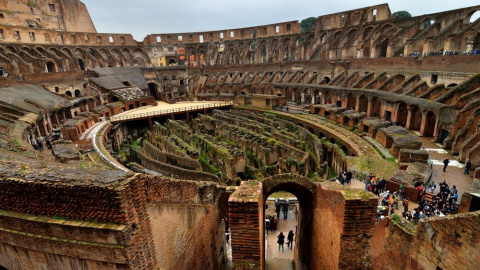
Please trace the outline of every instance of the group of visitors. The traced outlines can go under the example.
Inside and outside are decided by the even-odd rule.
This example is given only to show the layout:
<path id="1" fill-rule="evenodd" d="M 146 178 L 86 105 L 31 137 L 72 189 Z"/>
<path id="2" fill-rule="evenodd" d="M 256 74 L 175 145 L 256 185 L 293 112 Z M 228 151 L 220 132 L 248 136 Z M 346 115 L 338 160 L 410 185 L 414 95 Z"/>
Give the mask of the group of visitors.
<path id="1" fill-rule="evenodd" d="M 452 55 L 461 55 L 459 54 L 468 55 L 480 55 L 480 49 L 474 49 L 468 52 L 462 53 L 460 51 L 454 50 L 445 50 L 445 51 L 442 49 L 438 51 L 423 52 L 423 56 L 433 56 Z M 418 52 L 414 52 L 408 55 L 411 57 L 416 57 L 420 56 L 420 53 Z"/>
<path id="2" fill-rule="evenodd" d="M 377 210 L 377 220 L 380 220 L 385 210 L 388 210 L 388 215 L 393 215 L 398 208 L 399 201 L 401 202 L 404 208 L 401 214 L 404 218 L 410 221 L 415 222 L 427 219 L 434 216 L 443 217 L 450 214 L 455 214 L 457 210 L 456 204 L 458 200 L 458 190 L 454 184 L 451 189 L 445 180 L 440 184 L 440 191 L 430 199 L 427 199 L 427 192 L 422 189 L 419 189 L 420 193 L 420 199 L 417 207 L 410 211 L 409 208 L 410 203 L 409 198 L 405 196 L 405 190 L 403 186 L 400 186 L 399 190 L 394 192 L 391 194 L 387 191 Z M 433 193 L 437 186 L 432 182 L 428 188 L 429 192 Z"/>
<path id="3" fill-rule="evenodd" d="M 40 137 L 35 139 L 33 138 L 31 138 L 31 143 L 33 148 L 38 151 L 43 151 L 44 149 L 44 145 L 45 143 L 46 147 L 52 151 L 52 154 L 54 154 L 52 146 L 54 141 L 54 139 L 52 135 L 49 134 L 44 137 Z"/>
<path id="4" fill-rule="evenodd" d="M 289 201 L 287 200 L 282 202 L 277 199 L 275 201 L 275 209 L 277 216 L 278 221 L 280 218 L 280 211 L 283 211 L 284 219 L 287 219 L 288 215 L 289 205 Z"/>
<path id="5" fill-rule="evenodd" d="M 281 231 L 277 237 L 277 242 L 279 245 L 278 250 L 282 249 L 282 251 L 284 251 L 285 235 Z M 294 234 L 293 230 L 290 230 L 287 236 L 287 247 L 291 249 L 293 249 L 293 243 L 295 234 Z"/>
<path id="6" fill-rule="evenodd" d="M 419 202 L 419 206 L 411 212 L 407 211 L 401 214 L 408 220 L 415 221 L 425 220 L 430 217 L 434 216 L 443 217 L 450 214 L 455 214 L 457 210 L 455 206 L 458 200 L 458 190 L 454 184 L 450 189 L 445 180 L 440 184 L 440 190 L 437 194 L 432 197 L 431 201 L 426 201 L 426 193 L 421 194 L 421 197 Z"/>
<path id="7" fill-rule="evenodd" d="M 351 184 L 352 177 L 353 175 L 351 171 L 343 171 L 343 172 L 339 174 L 338 178 L 339 182 L 343 185 L 348 184 L 346 185 Z"/>
<path id="8" fill-rule="evenodd" d="M 371 173 L 368 180 L 366 181 L 365 186 L 365 190 L 366 190 L 373 193 L 378 197 L 380 197 L 380 193 L 381 193 L 385 192 L 386 188 L 387 182 L 385 178 L 379 179 L 372 173 Z"/>

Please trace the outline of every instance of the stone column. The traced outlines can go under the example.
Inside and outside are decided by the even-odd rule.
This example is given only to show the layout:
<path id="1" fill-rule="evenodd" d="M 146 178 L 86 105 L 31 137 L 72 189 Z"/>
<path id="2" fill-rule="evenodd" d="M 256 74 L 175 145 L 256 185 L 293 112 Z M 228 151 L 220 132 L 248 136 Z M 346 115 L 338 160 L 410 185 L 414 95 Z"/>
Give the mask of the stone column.
<path id="1" fill-rule="evenodd" d="M 405 128 L 409 130 L 411 129 L 412 121 L 412 106 L 408 106 L 408 111 L 406 124 Z"/>
<path id="2" fill-rule="evenodd" d="M 264 226 L 261 226 L 259 221 L 263 219 L 263 204 L 261 196 L 262 185 L 258 182 L 253 182 L 243 181 L 237 190 L 230 196 L 228 204 L 230 216 L 229 217 L 231 233 L 232 258 L 234 263 L 249 261 L 254 261 L 258 262 L 264 259 L 262 255 L 264 252 L 261 247 L 264 241 L 264 234 L 260 232 Z"/>

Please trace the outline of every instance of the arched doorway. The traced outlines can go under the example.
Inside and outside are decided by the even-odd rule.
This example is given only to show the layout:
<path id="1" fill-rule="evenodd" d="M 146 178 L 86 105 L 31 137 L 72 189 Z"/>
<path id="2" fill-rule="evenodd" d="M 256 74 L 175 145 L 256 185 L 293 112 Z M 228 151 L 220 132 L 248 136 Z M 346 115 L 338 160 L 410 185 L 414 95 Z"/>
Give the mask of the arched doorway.
<path id="1" fill-rule="evenodd" d="M 151 95 L 156 98 L 158 98 L 157 85 L 158 84 L 151 82 L 153 83 L 148 83 L 149 90 Z"/>
<path id="2" fill-rule="evenodd" d="M 425 123 L 422 136 L 429 137 L 430 137 L 434 136 L 436 121 L 436 116 L 433 112 L 429 111 L 426 116 Z"/>
<path id="3" fill-rule="evenodd" d="M 66 91 L 65 95 L 66 94 L 68 96 L 72 97 L 72 95 L 71 91 Z"/>
<path id="4" fill-rule="evenodd" d="M 387 51 L 389 40 L 390 39 L 388 39 L 384 40 L 381 44 L 380 57 L 386 57 L 387 55 Z"/>
<path id="5" fill-rule="evenodd" d="M 82 95 L 80 90 L 78 89 L 77 88 L 74 92 L 76 98 L 83 96 Z"/>
<path id="6" fill-rule="evenodd" d="M 326 84 L 330 83 L 331 79 L 330 78 L 326 76 L 326 77 L 323 78 L 324 81 L 325 79 Z"/>
<path id="7" fill-rule="evenodd" d="M 368 97 L 364 95 L 362 95 L 361 97 L 360 95 L 359 101 L 359 105 L 358 112 L 367 112 L 368 108 Z"/>
<path id="8" fill-rule="evenodd" d="M 397 116 L 397 124 L 399 124 L 403 126 L 405 126 L 407 120 L 408 114 L 408 109 L 407 105 L 403 102 L 402 102 L 398 105 Z"/>
<path id="9" fill-rule="evenodd" d="M 411 110 L 411 116 L 409 129 L 412 130 L 420 130 L 422 118 L 422 115 L 421 111 L 418 106 L 413 106 Z"/>
<path id="10" fill-rule="evenodd" d="M 325 104 L 332 104 L 333 96 L 333 95 L 330 90 L 327 90 L 325 93 Z"/>
<path id="11" fill-rule="evenodd" d="M 176 64 L 176 63 L 175 59 L 171 59 L 168 61 L 168 65 L 171 66 L 175 66 Z"/>
<path id="12" fill-rule="evenodd" d="M 83 60 L 84 59 L 78 59 L 78 64 L 79 62 L 80 69 L 84 71 L 85 69 L 85 64 Z"/>
<path id="13" fill-rule="evenodd" d="M 312 251 L 313 240 L 311 235 L 317 186 L 307 178 L 292 174 L 281 174 L 265 179 L 262 183 L 262 201 L 264 205 L 270 195 L 279 192 L 287 192 L 293 194 L 296 203 L 289 203 L 290 207 L 288 212 L 287 221 L 291 218 L 296 218 L 297 223 L 296 228 L 287 228 L 294 231 L 295 236 L 292 248 L 293 252 L 293 258 L 295 258 L 294 265 L 298 266 L 301 265 L 306 269 L 310 269 L 310 262 L 313 258 Z M 265 207 L 263 207 L 263 213 L 260 213 L 260 219 L 261 231 L 265 232 Z M 264 232 L 260 240 L 264 248 L 260 250 L 266 251 L 265 242 L 266 236 Z M 275 240 L 280 232 L 277 230 L 273 236 Z M 277 249 L 276 252 L 278 252 L 278 245 L 271 247 Z M 299 205 L 295 212 L 295 204 Z M 262 256 L 262 260 L 264 263 L 266 258 Z M 283 234 L 289 235 L 288 231 Z M 285 243 L 285 248 L 287 247 Z"/>
<path id="14" fill-rule="evenodd" d="M 355 109 L 356 105 L 356 98 L 355 94 L 351 93 L 350 92 L 347 96 L 347 104 L 346 108 L 347 110 L 354 109 Z"/>
<path id="15" fill-rule="evenodd" d="M 49 62 L 48 61 L 47 66 L 48 73 L 52 73 L 56 72 L 56 68 L 54 63 L 53 62 Z"/>
<path id="16" fill-rule="evenodd" d="M 377 97 L 373 97 L 371 103 L 371 116 L 374 116 L 379 117 L 381 112 L 381 100 Z"/>

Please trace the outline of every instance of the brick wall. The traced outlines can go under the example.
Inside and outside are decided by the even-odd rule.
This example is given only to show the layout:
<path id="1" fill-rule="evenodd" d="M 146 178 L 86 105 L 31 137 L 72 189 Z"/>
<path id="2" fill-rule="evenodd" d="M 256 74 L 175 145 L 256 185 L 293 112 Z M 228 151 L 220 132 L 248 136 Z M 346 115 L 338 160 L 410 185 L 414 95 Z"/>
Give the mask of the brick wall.
<path id="1" fill-rule="evenodd" d="M 2 200 L 0 200 L 0 209 L 17 212 L 39 215 L 63 217 L 72 220 L 95 221 L 104 222 L 123 223 L 128 222 L 115 190 L 99 186 L 76 185 L 78 186 L 30 181 L 18 179 L 12 179 L 0 178 L 0 192 Z"/>
<path id="2" fill-rule="evenodd" d="M 156 177 L 142 176 L 144 188 L 147 198 L 147 213 L 152 229 L 151 239 L 154 243 L 158 266 L 167 269 L 222 269 L 226 257 L 225 236 L 225 228 L 219 206 L 220 200 L 225 188 L 217 188 L 216 184 L 210 183 L 200 183 L 189 181 L 181 181 Z"/>
<path id="3" fill-rule="evenodd" d="M 406 232 L 400 227 L 387 220 L 381 222 L 376 224 L 375 234 L 372 240 L 371 252 L 372 266 L 380 269 L 386 266 L 390 269 L 394 270 L 441 269 L 445 270 L 454 269 L 480 269 L 480 263 L 479 259 L 480 253 L 478 248 L 480 241 L 477 236 L 480 223 L 479 212 L 473 212 L 473 213 L 454 215 L 442 218 L 432 218 L 427 221 L 420 222 L 415 232 L 411 233 Z"/>
<path id="4" fill-rule="evenodd" d="M 257 182 L 247 182 L 243 181 L 239 189 L 230 196 L 229 201 L 229 220 L 231 231 L 231 241 L 233 262 L 252 261 L 260 261 L 261 257 L 260 242 L 261 237 L 259 219 L 259 201 L 261 201 L 261 184 Z"/>

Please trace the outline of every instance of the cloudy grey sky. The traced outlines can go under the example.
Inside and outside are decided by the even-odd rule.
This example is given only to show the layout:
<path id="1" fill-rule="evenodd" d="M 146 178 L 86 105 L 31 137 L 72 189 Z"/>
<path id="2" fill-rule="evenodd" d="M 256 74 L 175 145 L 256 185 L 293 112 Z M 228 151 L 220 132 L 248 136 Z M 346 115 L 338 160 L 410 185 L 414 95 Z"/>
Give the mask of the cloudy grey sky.
<path id="1" fill-rule="evenodd" d="M 98 32 L 105 33 L 131 33 L 137 41 L 142 41 L 147 34 L 194 32 L 229 29 L 276 23 L 295 20 L 301 21 L 303 19 L 379 4 L 385 1 L 377 0 L 336 0 L 330 1 L 312 0 L 195 0 L 80 0 L 86 4 Z M 441 0 L 396 0 L 388 3 L 392 12 L 403 10 L 408 11 L 414 16 L 479 5 L 479 0 Z"/>

